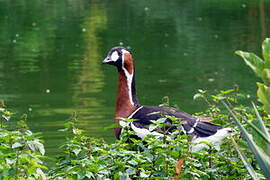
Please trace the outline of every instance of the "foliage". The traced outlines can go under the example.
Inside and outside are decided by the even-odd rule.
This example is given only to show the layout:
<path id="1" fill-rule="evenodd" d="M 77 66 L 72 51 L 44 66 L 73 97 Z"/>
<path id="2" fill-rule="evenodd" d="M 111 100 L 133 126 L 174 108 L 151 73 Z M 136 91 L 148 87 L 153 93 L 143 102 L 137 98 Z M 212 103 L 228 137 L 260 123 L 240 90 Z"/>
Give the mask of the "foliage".
<path id="1" fill-rule="evenodd" d="M 0 179 L 47 179 L 43 171 L 43 170 L 48 169 L 43 165 L 43 161 L 45 152 L 44 146 L 39 138 L 29 130 L 26 124 L 26 115 L 23 115 L 20 121 L 18 121 L 17 126 L 14 130 L 9 130 L 2 121 L 0 131 Z M 10 119 L 11 115 L 9 111 L 5 109 L 2 102 L 2 106 L 0 110 L 1 121 Z"/>
<path id="2" fill-rule="evenodd" d="M 230 114 L 235 121 L 244 137 L 247 142 L 242 142 L 238 140 L 236 142 L 233 137 L 231 138 L 232 142 L 240 157 L 247 169 L 253 179 L 265 179 L 262 175 L 254 165 L 254 158 L 250 159 L 251 156 L 254 155 L 257 161 L 260 168 L 263 172 L 265 176 L 265 178 L 269 178 L 270 160 L 270 155 L 269 157 L 270 150 L 269 142 L 270 137 L 269 134 L 269 130 L 262 119 L 269 120 L 268 116 L 265 112 L 263 108 L 259 108 L 262 115 L 261 116 L 256 105 L 252 102 L 253 108 L 245 106 L 238 105 L 238 101 L 236 97 L 246 97 L 238 93 L 234 93 L 234 90 L 229 90 L 227 91 L 221 91 L 221 93 L 217 95 L 212 96 L 213 100 L 217 102 L 222 102 L 222 103 L 230 113 Z M 195 96 L 205 98 L 206 91 L 199 90 L 199 93 Z M 215 109 L 214 107 L 209 109 Z M 234 102 L 233 104 L 230 102 Z M 220 111 L 218 114 L 220 115 Z"/>
<path id="3" fill-rule="evenodd" d="M 239 120 L 235 112 L 225 103 L 224 104 L 229 111 L 233 118 L 237 123 L 247 142 L 250 150 L 253 152 L 257 160 L 258 164 L 263 171 L 266 178 L 270 179 L 270 139 L 269 130 L 264 123 L 263 119 L 268 119 L 263 117 L 259 114 L 255 105 L 253 103 L 254 110 L 256 114 L 256 119 L 260 125 L 256 126 L 250 122 L 244 117 L 241 117 L 251 126 L 251 132 L 253 136 L 251 135 Z M 270 39 L 266 38 L 262 44 L 262 53 L 264 60 L 256 56 L 255 54 L 241 51 L 236 51 L 236 54 L 242 57 L 246 63 L 256 74 L 259 77 L 264 81 L 261 83 L 257 82 L 258 89 L 257 91 L 257 95 L 259 99 L 264 105 L 265 110 L 269 115 L 270 111 Z M 247 168 L 254 179 L 257 179 L 256 174 L 253 169 L 247 161 L 246 163 L 246 158 L 244 154 L 239 150 L 238 151 L 242 159 L 246 164 Z M 237 145 L 238 144 L 234 143 L 235 147 L 238 149 Z"/>
<path id="4" fill-rule="evenodd" d="M 176 174 L 175 167 L 179 160 L 181 163 L 181 172 L 177 173 L 180 179 L 249 179 L 251 178 L 240 158 L 238 158 L 236 149 L 232 148 L 232 143 L 228 141 L 219 147 L 215 147 L 208 143 L 210 149 L 205 149 L 198 152 L 191 153 L 190 150 L 193 144 L 189 141 L 189 137 L 181 133 L 181 129 L 175 131 L 169 136 L 158 136 L 148 135 L 145 139 L 141 140 L 135 138 L 130 126 L 133 120 L 127 119 L 122 119 L 121 125 L 123 129 L 121 139 L 112 144 L 108 144 L 101 140 L 85 136 L 82 131 L 76 127 L 76 115 L 65 126 L 64 131 L 70 131 L 73 135 L 62 147 L 64 154 L 59 157 L 55 168 L 49 172 L 52 179 L 124 179 L 150 179 L 172 177 Z M 234 90 L 224 91 L 215 95 L 210 95 L 205 91 L 201 90 L 196 96 L 206 100 L 209 104 L 209 109 L 200 115 L 211 115 L 215 121 L 221 122 L 225 125 L 230 123 L 229 116 L 220 112 L 223 110 L 214 103 L 219 103 L 223 99 L 231 103 L 237 103 L 237 98 L 244 97 Z M 170 118 L 174 123 L 174 125 L 180 126 L 181 120 L 174 117 L 164 115 L 164 118 L 159 119 L 155 124 L 149 127 L 149 129 L 158 129 L 161 134 L 167 134 L 163 124 L 166 118 Z M 236 131 L 233 135 L 236 141 L 240 144 L 244 143 Z M 251 117 L 245 108 L 239 108 L 238 112 L 242 111 Z M 248 161 L 254 163 L 251 153 L 244 151 L 250 155 Z M 260 172 L 255 166 L 254 168 L 258 173 Z"/>
<path id="5" fill-rule="evenodd" d="M 236 122 L 240 129 L 245 139 L 246 140 L 250 150 L 252 151 L 255 156 L 257 160 L 258 164 L 262 170 L 266 178 L 269 179 L 270 177 L 270 138 L 269 131 L 264 124 L 264 123 L 261 116 L 258 112 L 256 107 L 253 103 L 254 110 L 255 110 L 259 125 L 258 127 L 249 122 L 248 122 L 245 117 L 244 119 L 250 126 L 252 131 L 261 138 L 261 141 L 257 142 L 254 139 L 248 132 L 245 127 L 241 124 L 234 111 L 225 103 L 224 104 L 229 111 L 233 118 Z M 246 157 L 241 151 L 237 144 L 237 143 L 234 142 L 234 146 L 237 148 L 238 152 L 246 166 L 249 171 L 250 175 L 254 178 L 252 179 L 258 179 L 257 175 L 253 168 L 252 167 L 248 162 Z"/>
<path id="6" fill-rule="evenodd" d="M 260 101 L 264 104 L 265 109 L 269 114 L 270 112 L 270 38 L 266 38 L 262 44 L 262 53 L 264 60 L 252 53 L 241 51 L 236 51 L 237 55 L 241 56 L 248 66 L 254 71 L 256 75 L 262 79 L 264 83 L 257 82 L 258 89 L 257 91 L 257 95 Z"/>
<path id="7" fill-rule="evenodd" d="M 247 145 L 241 138 L 238 130 L 231 134 L 238 146 L 232 149 L 232 142 L 228 139 L 219 147 L 215 147 L 208 143 L 209 148 L 196 152 L 189 151 L 193 145 L 188 136 L 181 133 L 181 129 L 175 131 L 168 136 L 162 136 L 168 132 L 164 126 L 164 122 L 166 118 L 170 118 L 173 122 L 173 126 L 180 126 L 182 122 L 180 119 L 163 114 L 164 117 L 158 120 L 152 125 L 148 129 L 157 129 L 161 135 L 157 136 L 149 135 L 143 140 L 135 138 L 134 133 L 131 129 L 131 124 L 134 120 L 126 119 L 121 119 L 121 127 L 124 129 L 121 135 L 121 139 L 111 144 L 106 143 L 101 139 L 93 138 L 86 135 L 84 131 L 76 127 L 77 117 L 75 113 L 70 120 L 65 124 L 65 128 L 59 131 L 65 131 L 72 134 L 61 147 L 62 153 L 55 161 L 55 166 L 48 168 L 47 172 L 43 172 L 46 168 L 42 161 L 45 151 L 42 143 L 28 128 L 25 121 L 26 115 L 18 123 L 16 130 L 10 130 L 5 126 L 1 127 L 0 140 L 1 145 L 0 154 L 0 171 L 1 175 L 0 179 L 14 179 L 17 177 L 20 179 L 122 179 L 146 179 L 167 178 L 190 179 L 252 179 L 248 172 L 251 168 L 255 175 L 260 178 L 262 177 L 261 172 L 258 168 L 254 156 L 246 149 Z M 225 113 L 224 105 L 223 107 L 220 101 L 225 101 L 233 110 L 237 116 L 248 118 L 248 122 L 243 119 L 239 119 L 244 126 L 249 128 L 249 121 L 253 121 L 257 118 L 254 109 L 239 105 L 238 99 L 245 99 L 245 96 L 241 94 L 236 90 L 232 90 L 222 91 L 217 94 L 210 94 L 204 90 L 200 90 L 193 99 L 202 99 L 207 103 L 209 108 L 204 112 L 196 114 L 199 116 L 211 117 L 215 123 L 232 127 L 231 121 L 229 115 Z M 244 164 L 238 156 L 239 148 L 242 153 L 246 158 Z M 7 113 L 6 109 L 2 108 L 1 113 Z M 249 169 L 244 168 L 249 163 Z M 264 112 L 260 108 L 259 112 Z"/>

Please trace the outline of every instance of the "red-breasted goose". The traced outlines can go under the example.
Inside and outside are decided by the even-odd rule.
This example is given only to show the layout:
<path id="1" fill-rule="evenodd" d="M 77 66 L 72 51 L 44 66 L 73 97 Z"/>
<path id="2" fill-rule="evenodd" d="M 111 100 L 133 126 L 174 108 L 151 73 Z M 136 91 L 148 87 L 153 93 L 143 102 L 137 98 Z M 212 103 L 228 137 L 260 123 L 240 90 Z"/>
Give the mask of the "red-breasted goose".
<path id="1" fill-rule="evenodd" d="M 119 123 L 119 119 L 122 118 L 136 119 L 137 120 L 131 123 L 131 127 L 135 132 L 138 137 L 143 138 L 148 134 L 161 135 L 157 132 L 151 131 L 147 128 L 150 123 L 151 125 L 152 120 L 156 120 L 162 117 L 162 113 L 154 113 L 157 112 L 161 112 L 165 113 L 170 116 L 174 116 L 183 120 L 182 128 L 184 132 L 192 137 L 193 142 L 198 143 L 203 141 L 206 142 L 212 142 L 215 144 L 219 144 L 223 138 L 227 136 L 231 130 L 230 128 L 225 128 L 208 122 L 204 122 L 200 120 L 200 118 L 191 115 L 177 110 L 165 107 L 153 106 L 144 106 L 139 104 L 136 96 L 134 64 L 132 56 L 130 52 L 126 48 L 122 47 L 113 47 L 109 52 L 107 56 L 102 63 L 112 65 L 116 67 L 118 71 L 118 86 L 116 102 L 115 119 L 114 123 Z M 121 128 L 115 128 L 115 135 L 118 140 L 120 138 Z M 194 151 L 198 150 L 206 146 L 205 144 L 199 144 L 193 148 Z M 171 123 L 169 119 L 164 123 Z M 173 130 L 174 128 L 170 129 Z"/>

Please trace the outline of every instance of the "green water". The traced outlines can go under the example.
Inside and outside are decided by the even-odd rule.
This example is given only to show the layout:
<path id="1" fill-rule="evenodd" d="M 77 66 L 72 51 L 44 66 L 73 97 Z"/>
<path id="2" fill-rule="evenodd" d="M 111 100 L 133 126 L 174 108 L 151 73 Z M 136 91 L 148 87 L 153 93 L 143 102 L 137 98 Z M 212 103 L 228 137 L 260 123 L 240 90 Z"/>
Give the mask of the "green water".
<path id="1" fill-rule="evenodd" d="M 101 61 L 106 55 L 109 49 L 120 44 L 131 47 L 136 63 L 136 79 L 139 103 L 149 105 L 159 105 L 163 96 L 169 96 L 172 105 L 176 104 L 185 111 L 192 113 L 205 109 L 202 103 L 194 102 L 192 98 L 197 89 L 226 89 L 237 85 L 246 93 L 254 95 L 256 78 L 240 58 L 234 55 L 234 51 L 240 49 L 260 53 L 260 45 L 263 39 L 269 35 L 270 19 L 270 3 L 266 1 L 245 1 L 183 0 L 172 1 L 158 0 L 116 0 L 112 1 L 104 0 L 60 0 L 54 1 L 46 0 L 0 0 L 0 99 L 4 99 L 8 107 L 16 113 L 16 119 L 24 113 L 28 114 L 28 124 L 33 131 L 42 133 L 49 154 L 57 154 L 58 146 L 64 142 L 66 134 L 57 130 L 62 128 L 64 124 L 73 112 L 77 112 L 79 119 L 78 123 L 90 136 L 101 137 L 113 142 L 114 136 L 112 131 L 102 131 L 103 127 L 110 125 L 113 120 L 117 74 L 114 68 L 101 65 Z"/>

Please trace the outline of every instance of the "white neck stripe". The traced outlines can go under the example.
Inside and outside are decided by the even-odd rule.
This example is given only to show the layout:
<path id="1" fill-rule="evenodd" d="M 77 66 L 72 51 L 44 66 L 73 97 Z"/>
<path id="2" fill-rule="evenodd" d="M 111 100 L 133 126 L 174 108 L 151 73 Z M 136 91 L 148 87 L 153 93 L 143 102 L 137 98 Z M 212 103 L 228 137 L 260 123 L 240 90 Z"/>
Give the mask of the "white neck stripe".
<path id="1" fill-rule="evenodd" d="M 127 70 L 126 68 L 125 70 L 124 63 L 125 59 L 124 58 L 124 53 L 122 56 L 122 68 L 124 71 L 127 81 L 128 91 L 130 102 L 133 106 L 135 103 L 133 102 L 132 95 L 132 86 L 133 72 L 131 75 Z"/>

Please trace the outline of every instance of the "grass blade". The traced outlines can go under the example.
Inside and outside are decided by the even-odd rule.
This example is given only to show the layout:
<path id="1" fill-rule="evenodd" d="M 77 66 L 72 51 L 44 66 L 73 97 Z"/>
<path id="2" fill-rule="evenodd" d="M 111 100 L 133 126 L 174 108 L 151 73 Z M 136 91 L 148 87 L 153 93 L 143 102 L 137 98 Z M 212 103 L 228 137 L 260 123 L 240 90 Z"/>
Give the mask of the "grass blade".
<path id="1" fill-rule="evenodd" d="M 258 164 L 262 170 L 264 174 L 267 179 L 270 179 L 270 157 L 265 154 L 263 150 L 259 147 L 257 146 L 252 137 L 247 131 L 241 124 L 239 120 L 236 116 L 234 112 L 229 108 L 227 104 L 223 101 L 224 106 L 225 106 L 232 116 L 233 118 L 236 122 L 242 132 L 243 136 L 245 139 L 250 149 L 253 153 L 255 156 L 257 160 Z"/>
<path id="2" fill-rule="evenodd" d="M 268 139 L 270 139 L 270 135 L 261 117 L 254 103 L 252 102 L 253 107 L 255 111 L 257 118 L 258 118 L 261 129 L 267 138 Z"/>
<path id="3" fill-rule="evenodd" d="M 252 178 L 255 180 L 259 179 L 256 172 L 250 164 L 249 164 L 247 159 L 245 155 L 243 155 L 245 154 L 241 152 L 240 148 L 237 144 L 233 138 L 234 137 L 231 137 L 233 144 L 237 151 L 240 157 L 248 171 Z"/>
<path id="4" fill-rule="evenodd" d="M 263 139 L 264 139 L 268 144 L 270 144 L 270 140 L 260 129 L 250 122 L 246 121 L 248 125 L 249 124 Z"/>

